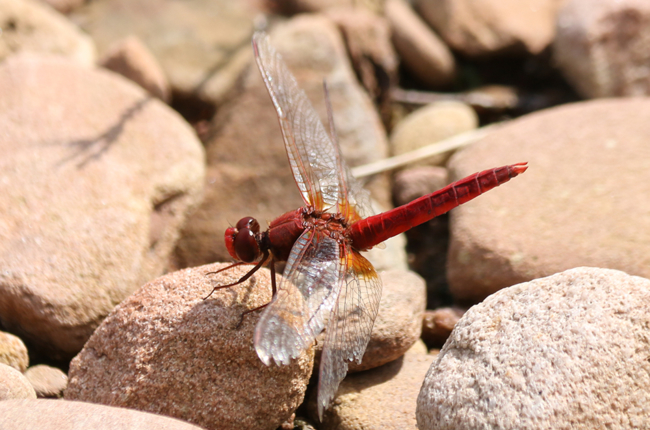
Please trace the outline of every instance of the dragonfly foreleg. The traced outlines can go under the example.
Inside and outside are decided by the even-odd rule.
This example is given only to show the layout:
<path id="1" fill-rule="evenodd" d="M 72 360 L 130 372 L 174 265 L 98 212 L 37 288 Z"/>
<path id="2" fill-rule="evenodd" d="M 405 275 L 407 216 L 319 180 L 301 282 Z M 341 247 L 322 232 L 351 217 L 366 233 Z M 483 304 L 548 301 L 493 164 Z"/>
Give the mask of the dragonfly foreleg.
<path id="1" fill-rule="evenodd" d="M 262 309 L 269 305 L 275 296 L 277 291 L 275 271 L 275 261 L 272 256 L 270 263 L 271 276 L 272 292 L 272 296 L 271 300 L 265 304 L 255 308 L 243 312 L 240 318 L 240 320 L 236 327 L 238 329 L 243 322 L 244 316 L 248 314 Z"/>
<path id="2" fill-rule="evenodd" d="M 262 257 L 258 263 L 248 272 L 237 281 L 233 283 L 221 286 L 214 287 L 212 291 L 202 300 L 208 299 L 215 291 L 220 289 L 232 287 L 246 281 L 265 264 L 269 256 L 269 252 L 265 251 Z M 243 264 L 250 264 L 243 262 L 238 262 L 231 265 L 221 269 L 217 271 L 211 272 L 206 273 L 206 276 L 212 274 L 220 273 L 221 272 Z M 275 292 L 275 282 L 273 277 L 272 284 Z"/>

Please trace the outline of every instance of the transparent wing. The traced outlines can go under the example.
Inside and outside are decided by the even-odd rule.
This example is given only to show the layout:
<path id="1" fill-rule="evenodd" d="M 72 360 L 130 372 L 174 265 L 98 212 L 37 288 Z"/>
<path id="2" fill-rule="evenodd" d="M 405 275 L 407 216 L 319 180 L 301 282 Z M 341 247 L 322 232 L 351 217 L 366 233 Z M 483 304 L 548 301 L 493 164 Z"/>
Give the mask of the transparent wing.
<path id="1" fill-rule="evenodd" d="M 337 135 L 333 118 L 333 111 L 326 82 L 323 82 L 326 107 L 327 111 L 331 138 L 336 150 L 336 159 L 338 180 L 340 185 L 340 191 L 337 203 L 337 211 L 342 214 L 350 224 L 373 214 L 370 203 L 369 193 L 362 186 L 353 176 L 344 161 L 341 153 Z"/>
<path id="2" fill-rule="evenodd" d="M 264 311 L 256 327 L 254 340 L 257 353 L 261 360 L 268 365 L 272 359 L 277 363 L 288 364 L 291 359 L 297 357 L 312 344 L 315 338 L 323 329 L 336 301 L 345 271 L 344 261 L 340 256 L 340 247 L 338 242 L 321 232 L 312 229 L 304 232 L 294 244 L 285 269 L 285 274 L 280 284 L 276 295 L 270 304 Z"/>
<path id="3" fill-rule="evenodd" d="M 277 51 L 270 45 L 268 36 L 262 32 L 256 32 L 253 37 L 253 46 L 257 63 L 278 115 L 279 120 L 293 176 L 305 202 L 319 210 L 338 211 L 355 221 L 360 213 L 365 216 L 365 208 L 370 206 L 365 204 L 363 209 L 356 209 L 357 201 L 365 203 L 368 199 L 363 197 L 364 191 L 351 176 L 341 157 L 337 142 L 332 141 L 316 112 L 305 94 L 298 86 L 297 82 Z M 328 109 L 331 113 L 331 106 L 328 98 Z M 330 128 L 334 129 L 331 121 Z"/>
<path id="4" fill-rule="evenodd" d="M 372 328 L 378 311 L 381 295 L 381 282 L 371 263 L 355 250 L 351 250 L 346 257 L 346 264 L 347 268 L 342 290 L 335 304 L 333 312 L 327 325 L 325 341 L 321 357 L 318 396 L 318 409 L 319 417 L 322 422 L 322 414 L 336 394 L 339 384 L 346 374 L 348 367 L 348 362 L 354 361 L 360 363 L 371 335 Z"/>

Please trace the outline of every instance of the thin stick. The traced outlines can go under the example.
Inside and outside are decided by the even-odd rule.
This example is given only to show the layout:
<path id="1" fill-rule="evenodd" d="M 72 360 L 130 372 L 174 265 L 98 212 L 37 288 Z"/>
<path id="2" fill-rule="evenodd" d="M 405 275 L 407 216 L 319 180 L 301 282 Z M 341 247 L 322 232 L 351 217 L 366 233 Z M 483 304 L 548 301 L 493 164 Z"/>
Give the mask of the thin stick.
<path id="1" fill-rule="evenodd" d="M 396 169 L 415 162 L 424 160 L 433 156 L 463 147 L 473 143 L 483 138 L 496 129 L 500 127 L 503 123 L 498 123 L 460 134 L 452 137 L 409 152 L 375 162 L 360 166 L 351 169 L 354 177 L 359 178 L 379 173 Z"/>

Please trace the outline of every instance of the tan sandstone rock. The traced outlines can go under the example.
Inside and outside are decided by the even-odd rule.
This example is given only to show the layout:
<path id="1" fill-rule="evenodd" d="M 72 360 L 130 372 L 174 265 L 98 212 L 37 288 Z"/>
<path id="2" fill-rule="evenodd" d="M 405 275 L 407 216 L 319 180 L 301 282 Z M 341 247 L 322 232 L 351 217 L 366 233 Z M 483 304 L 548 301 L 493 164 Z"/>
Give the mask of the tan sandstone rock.
<path id="1" fill-rule="evenodd" d="M 60 55 L 85 66 L 92 66 L 96 58 L 96 48 L 90 37 L 83 32 L 63 16 L 38 0 L 4 0 L 0 5 L 0 61 L 15 53 L 24 52 Z"/>
<path id="2" fill-rule="evenodd" d="M 0 363 L 2 363 L 10 366 L 22 373 L 26 370 L 29 363 L 29 358 L 26 346 L 20 338 L 9 333 L 3 332 L 0 331 Z"/>
<path id="3" fill-rule="evenodd" d="M 553 47 L 554 55 L 558 65 L 568 80 L 581 95 L 588 98 L 631 96 L 646 96 L 650 94 L 650 75 L 647 70 L 650 59 L 650 3 L 644 0 L 568 0 L 558 14 L 557 21 L 557 35 Z"/>
<path id="4" fill-rule="evenodd" d="M 502 0 L 498 1 L 488 0 L 416 0 L 416 7 L 426 21 L 433 26 L 451 47 L 469 57 L 479 57 L 497 53 L 523 53 L 538 54 L 552 42 L 555 32 L 555 17 L 559 6 L 563 0 Z"/>
<path id="5" fill-rule="evenodd" d="M 50 430 L 73 429 L 96 430 L 147 430 L 151 429 L 164 430 L 200 430 L 201 428 L 182 421 L 154 414 L 127 409 L 81 402 L 38 399 L 40 400 L 13 400 L 0 402 L 0 428 L 7 429 L 34 430 Z"/>
<path id="6" fill-rule="evenodd" d="M 147 411 L 182 419 L 210 429 L 275 429 L 289 418 L 302 401 L 312 369 L 314 351 L 310 350 L 286 366 L 266 366 L 259 358 L 253 346 L 253 332 L 260 315 L 258 310 L 242 317 L 243 312 L 268 303 L 271 298 L 270 272 L 264 268 L 246 282 L 238 286 L 215 291 L 209 299 L 204 300 L 214 287 L 234 282 L 251 268 L 242 266 L 212 276 L 207 273 L 224 268 L 226 264 L 214 264 L 171 273 L 148 283 L 118 306 L 96 331 L 78 356 L 72 361 L 69 375 L 70 379 L 65 398 Z"/>
<path id="7" fill-rule="evenodd" d="M 477 143 L 456 154 L 449 163 L 451 173 L 457 179 L 485 168 L 525 161 L 529 162 L 529 169 L 522 175 L 451 212 L 451 238 L 447 273 L 451 292 L 457 300 L 473 304 L 501 288 L 584 265 L 622 270 L 633 275 L 650 277 L 650 221 L 648 200 L 639 197 L 650 194 L 650 147 L 647 143 L 650 132 L 650 100 L 629 98 L 593 101 L 566 105 L 537 112 L 512 121 Z"/>
<path id="8" fill-rule="evenodd" d="M 63 58 L 23 55 L 13 57 L 0 64 L 0 211 L 0 322 L 7 330 L 15 333 L 52 359 L 69 359 L 80 350 L 92 332 L 113 307 L 145 282 L 162 274 L 188 212 L 198 203 L 204 178 L 204 150 L 190 127 L 178 114 L 127 80 L 110 72 L 85 68 Z"/>
<path id="9" fill-rule="evenodd" d="M 18 399 L 36 399 L 36 394 L 32 386 L 24 375 L 14 368 L 0 362 L 0 404 L 4 403 L 5 400 Z"/>

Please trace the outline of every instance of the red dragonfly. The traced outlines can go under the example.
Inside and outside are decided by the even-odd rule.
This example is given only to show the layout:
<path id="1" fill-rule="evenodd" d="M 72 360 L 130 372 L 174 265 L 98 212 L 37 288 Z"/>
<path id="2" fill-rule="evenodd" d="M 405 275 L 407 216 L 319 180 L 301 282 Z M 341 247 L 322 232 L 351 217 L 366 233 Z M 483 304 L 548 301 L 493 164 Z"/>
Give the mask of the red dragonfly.
<path id="1" fill-rule="evenodd" d="M 527 169 L 527 163 L 514 164 L 477 173 L 405 205 L 377 215 L 365 217 L 369 212 L 369 197 L 351 175 L 341 156 L 332 120 L 332 110 L 326 86 L 325 97 L 329 119 L 329 135 L 304 92 L 300 90 L 295 79 L 264 33 L 257 32 L 252 41 L 256 60 L 278 116 L 291 169 L 305 206 L 281 215 L 270 223 L 268 230 L 261 232 L 259 224 L 253 217 L 246 217 L 225 231 L 225 242 L 230 255 L 239 262 L 233 265 L 256 263 L 255 267 L 236 283 L 217 287 L 213 291 L 243 282 L 264 265 L 271 266 L 273 296 L 257 323 L 254 338 L 255 348 L 260 359 L 268 366 L 272 360 L 279 364 L 287 364 L 310 346 L 322 331 L 326 331 L 319 372 L 318 403 L 319 419 L 334 397 L 351 361 L 360 363 L 369 340 L 381 297 L 381 282 L 371 263 L 360 254 L 385 240 L 444 213 L 517 176 Z M 275 262 L 287 261 L 279 286 L 275 282 Z"/>

